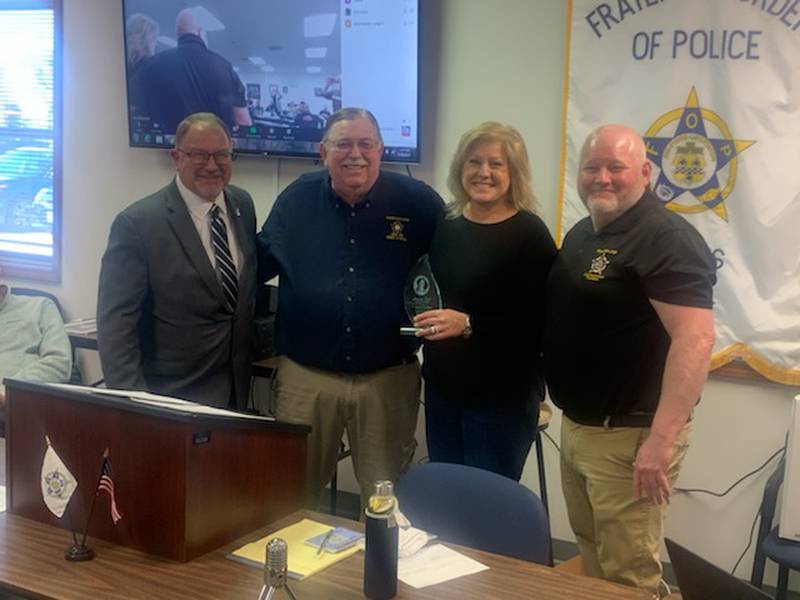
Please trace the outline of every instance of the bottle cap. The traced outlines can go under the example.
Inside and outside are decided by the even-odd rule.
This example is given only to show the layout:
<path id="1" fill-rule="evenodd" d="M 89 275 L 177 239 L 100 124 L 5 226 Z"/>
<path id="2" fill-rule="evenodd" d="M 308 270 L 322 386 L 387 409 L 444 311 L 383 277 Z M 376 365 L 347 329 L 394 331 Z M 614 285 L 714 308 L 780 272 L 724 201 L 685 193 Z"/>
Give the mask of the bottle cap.
<path id="1" fill-rule="evenodd" d="M 375 495 L 382 496 L 394 496 L 393 486 L 393 482 L 388 480 L 384 480 L 375 482 Z"/>

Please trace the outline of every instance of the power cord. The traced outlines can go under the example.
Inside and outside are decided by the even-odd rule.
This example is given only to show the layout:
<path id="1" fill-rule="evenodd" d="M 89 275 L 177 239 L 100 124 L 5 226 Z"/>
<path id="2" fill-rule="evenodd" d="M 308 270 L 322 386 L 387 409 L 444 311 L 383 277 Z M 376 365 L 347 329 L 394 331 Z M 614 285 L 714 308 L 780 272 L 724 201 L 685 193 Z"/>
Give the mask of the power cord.
<path id="1" fill-rule="evenodd" d="M 709 490 L 698 488 L 674 488 L 674 491 L 684 493 L 703 493 L 718 497 L 723 497 L 748 478 L 755 475 L 761 471 L 777 456 L 783 452 L 785 452 L 786 446 L 785 444 L 784 446 L 777 450 L 764 461 L 760 466 L 741 477 L 732 484 L 723 492 L 716 492 Z"/>
<path id="2" fill-rule="evenodd" d="M 717 497 L 724 497 L 736 487 L 749 478 L 764 470 L 770 463 L 774 459 L 786 451 L 787 445 L 785 444 L 774 452 L 758 467 L 742 476 L 721 493 L 700 488 L 674 488 L 674 491 L 682 493 L 702 493 L 711 495 Z M 734 575 L 736 570 L 751 547 L 753 543 L 753 537 L 760 512 L 760 505 L 756 510 L 754 518 L 752 522 L 747 544 L 734 565 L 730 575 Z M 560 454 L 560 448 L 552 436 L 546 430 L 541 433 L 549 440 Z"/>
<path id="3" fill-rule="evenodd" d="M 756 511 L 754 518 L 752 522 L 747 545 L 740 555 L 733 567 L 731 571 L 731 575 L 734 575 L 737 568 L 744 557 L 752 545 L 753 541 L 753 536 L 756 524 L 758 520 L 760 512 L 760 504 Z"/>
<path id="4" fill-rule="evenodd" d="M 556 442 L 553 437 L 552 438 L 546 430 L 542 432 L 545 437 L 550 441 L 555 448 L 558 453 L 560 454 L 560 447 Z"/>
<path id="5" fill-rule="evenodd" d="M 785 452 L 787 446 L 784 443 L 784 446 L 772 453 L 760 466 L 746 474 L 729 486 L 725 491 L 721 493 L 703 489 L 695 488 L 675 488 L 675 492 L 690 493 L 703 493 L 718 497 L 723 497 L 741 483 L 750 477 L 755 475 L 765 469 L 772 460 Z M 731 571 L 731 575 L 735 574 L 736 570 L 751 547 L 753 543 L 753 537 L 756 525 L 758 521 L 761 507 L 759 505 L 756 510 L 751 526 L 747 544 L 735 563 Z"/>

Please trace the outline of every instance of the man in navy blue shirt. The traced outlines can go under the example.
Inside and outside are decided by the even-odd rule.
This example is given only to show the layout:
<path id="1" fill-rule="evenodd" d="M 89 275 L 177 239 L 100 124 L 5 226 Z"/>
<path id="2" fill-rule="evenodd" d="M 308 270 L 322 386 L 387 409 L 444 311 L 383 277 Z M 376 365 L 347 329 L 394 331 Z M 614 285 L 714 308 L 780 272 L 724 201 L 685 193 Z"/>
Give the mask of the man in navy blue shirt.
<path id="1" fill-rule="evenodd" d="M 261 282 L 279 274 L 279 294 L 275 346 L 282 357 L 277 376 L 274 410 L 278 420 L 311 425 L 308 454 L 308 497 L 312 506 L 334 473 L 342 433 L 346 428 L 355 470 L 364 504 L 378 479 L 396 480 L 413 458 L 420 384 L 416 337 L 400 337 L 400 327 L 409 323 L 403 307 L 403 289 L 409 269 L 426 252 L 443 207 L 442 199 L 432 188 L 410 177 L 379 170 L 383 144 L 378 124 L 369 110 L 346 107 L 330 117 L 319 150 L 327 170 L 303 175 L 280 194 L 258 238 Z"/>

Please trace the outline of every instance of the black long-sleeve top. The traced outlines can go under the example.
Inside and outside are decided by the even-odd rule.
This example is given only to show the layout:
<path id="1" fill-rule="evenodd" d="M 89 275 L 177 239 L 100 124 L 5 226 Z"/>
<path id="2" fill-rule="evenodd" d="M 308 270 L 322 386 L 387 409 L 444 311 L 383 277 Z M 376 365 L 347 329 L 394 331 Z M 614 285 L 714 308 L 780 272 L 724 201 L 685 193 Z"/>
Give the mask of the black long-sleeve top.
<path id="1" fill-rule="evenodd" d="M 431 266 L 443 296 L 443 306 L 469 314 L 474 333 L 469 339 L 457 338 L 425 343 L 423 372 L 428 383 L 436 386 L 439 391 L 461 400 L 465 406 L 502 405 L 526 402 L 533 384 L 541 381 L 541 342 L 544 319 L 544 289 L 547 274 L 556 254 L 555 244 L 546 226 L 538 216 L 526 211 L 522 211 L 496 224 L 479 224 L 461 217 L 443 220 L 437 229 L 429 251 Z"/>

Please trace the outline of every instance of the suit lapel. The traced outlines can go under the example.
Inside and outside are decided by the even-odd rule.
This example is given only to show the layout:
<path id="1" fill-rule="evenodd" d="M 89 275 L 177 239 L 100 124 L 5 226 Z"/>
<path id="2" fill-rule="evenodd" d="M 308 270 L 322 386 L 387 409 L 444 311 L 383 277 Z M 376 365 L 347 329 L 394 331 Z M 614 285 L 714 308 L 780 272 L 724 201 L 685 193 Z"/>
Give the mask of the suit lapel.
<path id="1" fill-rule="evenodd" d="M 225 197 L 228 209 L 228 217 L 234 232 L 237 244 L 239 248 L 242 263 L 240 266 L 238 275 L 240 280 L 245 269 L 245 265 L 252 254 L 249 247 L 252 242 L 252 234 L 248 235 L 246 221 L 238 197 L 226 188 L 225 193 Z"/>
<path id="2" fill-rule="evenodd" d="M 168 190 L 166 205 L 168 221 L 191 264 L 197 271 L 212 293 L 213 293 L 223 305 L 225 301 L 222 289 L 214 269 L 203 246 L 194 223 L 174 181 L 173 181 Z"/>

